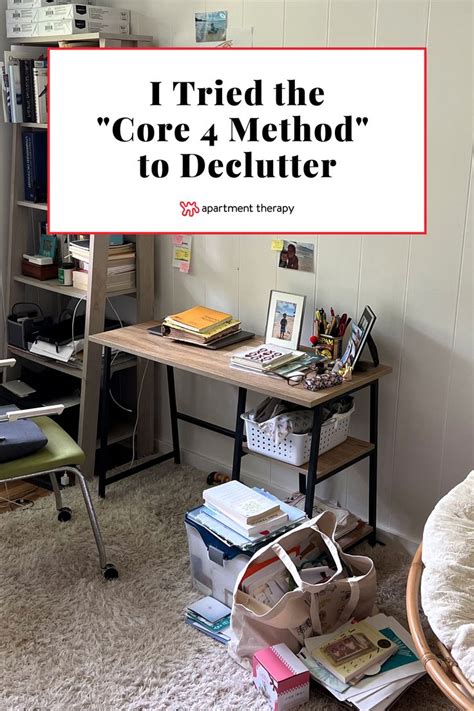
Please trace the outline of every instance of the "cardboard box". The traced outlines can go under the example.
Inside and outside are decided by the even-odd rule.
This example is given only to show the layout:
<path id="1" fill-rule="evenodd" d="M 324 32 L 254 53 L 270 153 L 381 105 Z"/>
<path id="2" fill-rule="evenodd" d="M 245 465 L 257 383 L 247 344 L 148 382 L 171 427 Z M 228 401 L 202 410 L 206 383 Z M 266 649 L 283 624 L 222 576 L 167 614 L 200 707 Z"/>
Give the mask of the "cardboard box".
<path id="1" fill-rule="evenodd" d="M 30 23 L 36 23 L 38 20 L 38 14 L 41 8 L 18 8 L 14 9 L 6 9 L 6 25 L 18 25 Z"/>
<path id="2" fill-rule="evenodd" d="M 17 22 L 11 23 L 7 22 L 6 27 L 6 34 L 7 38 L 26 38 L 33 37 L 37 36 L 38 22 L 26 22 Z"/>
<path id="3" fill-rule="evenodd" d="M 99 21 L 114 24 L 112 23 L 122 24 L 126 23 L 130 24 L 130 11 L 128 10 L 92 5 L 94 6 L 88 5 L 88 15 L 89 21 Z"/>
<path id="4" fill-rule="evenodd" d="M 61 3 L 65 0 L 8 0 L 7 5 L 8 10 L 19 9 L 28 9 L 44 7 Z"/>
<path id="5" fill-rule="evenodd" d="M 297 708 L 309 700 L 310 675 L 308 670 L 304 665 L 285 644 L 279 644 L 257 651 L 253 657 L 253 680 L 256 687 L 269 701 L 274 711 L 287 711 Z"/>
<path id="6" fill-rule="evenodd" d="M 84 33 L 103 32 L 108 32 L 114 34 L 129 34 L 129 28 L 128 24 L 110 24 L 103 22 L 91 22 L 86 19 L 71 19 L 67 20 L 51 20 L 36 23 L 36 34 L 32 36 L 41 36 L 72 35 Z"/>
<path id="7" fill-rule="evenodd" d="M 86 19 L 89 21 L 105 23 L 109 25 L 114 25 L 129 24 L 130 20 L 130 12 L 127 10 L 123 10 L 112 8 L 95 6 L 91 6 L 85 3 L 78 4 L 73 2 L 73 4 L 55 5 L 44 7 L 38 9 L 38 21 L 57 20 Z"/>
<path id="8" fill-rule="evenodd" d="M 50 20 L 77 19 L 87 19 L 87 4 L 66 4 L 64 5 L 52 5 L 45 7 L 38 8 L 38 21 L 44 22 Z"/>

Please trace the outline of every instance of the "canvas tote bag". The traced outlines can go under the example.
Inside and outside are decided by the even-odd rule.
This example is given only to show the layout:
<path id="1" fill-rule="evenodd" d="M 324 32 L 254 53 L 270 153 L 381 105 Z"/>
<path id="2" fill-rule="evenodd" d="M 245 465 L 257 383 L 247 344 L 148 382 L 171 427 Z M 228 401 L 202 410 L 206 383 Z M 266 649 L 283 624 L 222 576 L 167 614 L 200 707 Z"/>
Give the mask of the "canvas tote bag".
<path id="1" fill-rule="evenodd" d="M 284 534 L 255 553 L 236 581 L 231 618 L 231 640 L 228 646 L 229 654 L 246 665 L 258 649 L 284 642 L 294 652 L 299 652 L 307 637 L 331 632 L 354 617 L 361 619 L 372 613 L 376 592 L 376 572 L 372 560 L 365 556 L 345 554 L 335 541 L 336 518 L 332 512 L 325 512 L 319 516 Z M 250 566 L 273 559 L 279 559 L 294 580 L 296 588 L 288 592 L 270 609 L 238 588 Z M 308 557 L 313 558 L 320 552 L 326 552 L 333 562 L 332 567 L 336 571 L 332 577 L 321 583 L 308 582 L 311 578 L 311 567 L 299 571 L 288 552 L 295 549 L 299 550 L 304 560 L 305 551 L 312 551 Z M 343 562 L 352 573 L 341 575 L 343 571 Z"/>

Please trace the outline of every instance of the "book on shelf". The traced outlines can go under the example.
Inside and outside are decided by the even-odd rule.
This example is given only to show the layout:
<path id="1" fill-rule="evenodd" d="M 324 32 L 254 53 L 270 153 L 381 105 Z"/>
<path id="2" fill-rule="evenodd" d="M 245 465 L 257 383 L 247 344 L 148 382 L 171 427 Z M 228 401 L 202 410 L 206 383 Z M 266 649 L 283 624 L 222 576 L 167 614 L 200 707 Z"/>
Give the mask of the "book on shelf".
<path id="1" fill-rule="evenodd" d="M 123 273 L 116 273 L 108 274 L 106 284 L 108 290 L 134 289 L 136 285 L 136 272 L 134 270 Z M 89 279 L 89 271 L 75 270 L 73 272 L 73 287 L 83 290 L 87 290 Z"/>
<path id="2" fill-rule="evenodd" d="M 232 320 L 232 314 L 217 311 L 203 306 L 197 306 L 179 313 L 170 315 L 165 319 L 166 325 L 174 327 L 179 329 L 184 328 L 191 332 L 204 334 L 221 325 Z"/>
<path id="3" fill-rule="evenodd" d="M 34 103 L 34 119 L 37 123 L 46 124 L 48 120 L 48 108 L 47 95 L 48 79 L 47 60 L 35 60 L 33 67 L 33 81 Z"/>
<path id="4" fill-rule="evenodd" d="M 47 136 L 45 131 L 22 131 L 24 186 L 25 200 L 35 202 L 46 202 L 47 198 Z"/>
<path id="5" fill-rule="evenodd" d="M 258 524 L 272 516 L 280 515 L 282 512 L 278 501 L 272 501 L 258 492 L 246 486 L 239 481 L 233 480 L 216 487 L 205 490 L 203 496 L 205 503 L 226 516 L 240 525 L 250 526 Z"/>
<path id="6" fill-rule="evenodd" d="M 47 47 L 28 47 L 20 45 L 12 45 L 11 49 L 4 52 L 3 59 L 0 63 L 2 102 L 4 121 L 12 123 L 47 123 L 47 102 L 46 98 L 47 88 Z"/>

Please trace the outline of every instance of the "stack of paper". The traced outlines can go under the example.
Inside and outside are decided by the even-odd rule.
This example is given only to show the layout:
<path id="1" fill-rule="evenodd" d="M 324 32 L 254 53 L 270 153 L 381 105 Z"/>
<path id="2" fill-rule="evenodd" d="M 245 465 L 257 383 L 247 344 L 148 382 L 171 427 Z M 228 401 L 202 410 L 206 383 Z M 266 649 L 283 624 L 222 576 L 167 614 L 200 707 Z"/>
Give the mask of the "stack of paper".
<path id="1" fill-rule="evenodd" d="M 271 532 L 280 528 L 288 521 L 288 514 L 282 510 L 278 500 L 271 500 L 259 492 L 246 486 L 240 482 L 234 480 L 209 489 L 203 492 L 203 496 L 206 506 L 226 519 L 234 530 L 245 536 L 250 537 L 267 535 Z"/>
<path id="2" fill-rule="evenodd" d="M 121 244 L 109 244 L 109 251 L 107 263 L 107 290 L 110 291 L 136 288 L 136 261 L 135 244 L 131 242 L 125 242 Z M 73 273 L 73 287 L 83 290 L 87 290 L 89 281 L 90 261 L 90 243 L 87 239 L 71 241 L 69 247 L 71 256 L 77 261 L 77 268 Z"/>
<path id="3" fill-rule="evenodd" d="M 411 635 L 393 618 L 381 613 L 365 619 L 364 623 L 379 631 L 381 640 L 387 640 L 396 645 L 396 649 L 385 662 L 367 668 L 357 676 L 344 682 L 342 674 L 334 675 L 322 662 L 327 660 L 320 651 L 345 634 L 349 634 L 355 626 L 350 621 L 334 633 L 307 639 L 304 647 L 298 655 L 310 672 L 312 678 L 340 701 L 348 703 L 361 711 L 384 711 L 412 684 L 424 674 L 424 669 L 416 654 Z M 340 653 L 349 653 L 341 648 Z M 343 659 L 339 667 L 344 665 Z M 337 668 L 337 663 L 333 670 Z"/>
<path id="4" fill-rule="evenodd" d="M 207 596 L 187 606 L 186 614 L 186 623 L 192 626 L 212 638 L 225 644 L 229 641 L 228 629 L 230 624 L 231 609 L 211 596 Z"/>
<path id="5" fill-rule="evenodd" d="M 166 330 L 166 335 L 172 339 L 204 346 L 214 344 L 222 339 L 240 331 L 240 321 L 236 319 L 230 314 L 218 311 L 201 306 L 197 306 L 183 312 L 168 316 L 164 319 L 163 324 Z"/>
<path id="6" fill-rule="evenodd" d="M 253 534 L 246 533 L 233 519 L 223 513 L 213 506 L 207 503 L 188 512 L 188 517 L 211 532 L 226 544 L 239 547 L 243 550 L 254 550 L 261 544 L 302 523 L 306 518 L 305 512 L 287 504 L 263 489 L 245 487 L 248 491 L 257 493 L 266 498 L 273 507 L 277 506 L 281 512 L 275 520 L 281 519 L 273 528 L 267 520 L 257 526 L 260 530 Z M 227 484 L 223 484 L 215 489 L 221 489 Z"/>
<path id="7" fill-rule="evenodd" d="M 355 529 L 360 523 L 358 517 L 348 510 L 337 505 L 319 498 L 315 496 L 313 507 L 312 516 L 315 517 L 326 511 L 331 511 L 336 517 L 337 525 L 335 535 L 336 540 L 344 536 Z M 305 502 L 305 495 L 299 492 L 295 492 L 286 499 L 287 503 L 299 509 L 304 510 Z"/>

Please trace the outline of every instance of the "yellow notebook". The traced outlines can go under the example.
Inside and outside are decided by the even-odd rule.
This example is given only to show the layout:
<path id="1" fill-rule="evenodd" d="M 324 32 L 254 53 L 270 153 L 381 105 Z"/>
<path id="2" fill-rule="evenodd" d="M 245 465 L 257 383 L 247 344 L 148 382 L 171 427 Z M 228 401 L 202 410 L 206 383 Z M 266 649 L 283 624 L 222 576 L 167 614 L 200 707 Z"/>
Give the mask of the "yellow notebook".
<path id="1" fill-rule="evenodd" d="M 183 326 L 192 331 L 204 333 L 228 321 L 232 318 L 231 314 L 221 312 L 201 306 L 197 306 L 180 313 L 168 316 L 166 320 L 169 324 L 178 327 Z"/>
<path id="2" fill-rule="evenodd" d="M 334 635 L 330 640 L 325 642 L 318 648 L 312 649 L 311 653 L 315 660 L 321 664 L 341 681 L 347 683 L 353 679 L 361 676 L 368 670 L 381 664 L 398 650 L 397 645 L 379 631 L 369 624 L 364 622 L 359 622 Z"/>

